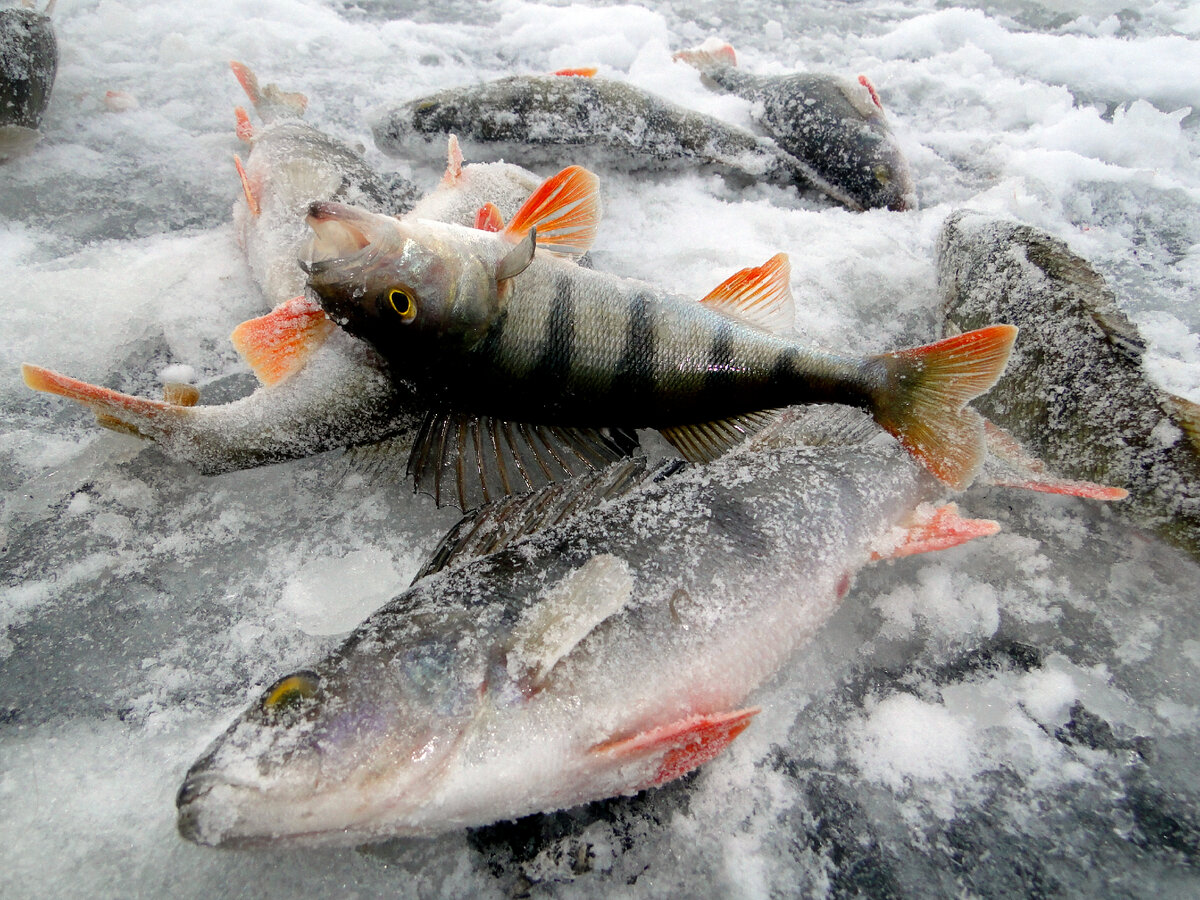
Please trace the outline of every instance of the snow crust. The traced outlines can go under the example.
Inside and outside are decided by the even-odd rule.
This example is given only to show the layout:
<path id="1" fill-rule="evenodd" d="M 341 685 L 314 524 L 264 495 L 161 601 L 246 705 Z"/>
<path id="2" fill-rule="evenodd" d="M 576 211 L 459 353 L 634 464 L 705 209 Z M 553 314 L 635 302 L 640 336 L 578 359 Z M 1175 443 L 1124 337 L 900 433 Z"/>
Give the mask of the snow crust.
<path id="1" fill-rule="evenodd" d="M 961 549 L 864 568 L 833 621 L 756 699 L 764 710 L 728 751 L 696 775 L 639 796 L 440 838 L 345 850 L 220 853 L 184 843 L 175 832 L 173 795 L 192 760 L 263 687 L 331 648 L 366 612 L 403 587 L 456 516 L 387 483 L 361 476 L 338 453 L 206 479 L 130 437 L 98 430 L 89 413 L 24 387 L 17 370 L 24 360 L 133 393 L 159 397 L 162 381 L 193 380 L 206 403 L 234 399 L 252 383 L 227 334 L 264 306 L 234 239 L 234 106 L 246 102 L 226 63 L 241 58 L 268 81 L 309 95 L 306 121 L 364 150 L 369 164 L 433 189 L 445 160 L 392 161 L 369 144 L 370 111 L 458 84 L 587 64 L 700 111 L 747 125 L 748 104 L 710 91 L 669 53 L 717 35 L 735 44 L 743 68 L 768 75 L 810 68 L 871 77 L 915 175 L 921 211 L 852 213 L 769 185 L 734 186 L 705 171 L 644 178 L 601 170 L 606 213 L 592 255 L 596 267 L 701 296 L 735 270 L 789 252 L 799 335 L 821 346 L 872 353 L 937 337 L 934 243 L 942 220 L 958 206 L 1019 218 L 1056 235 L 1103 272 L 1150 347 L 1146 372 L 1166 389 L 1200 403 L 1200 147 L 1200 14 L 1190 2 L 1162 0 L 1133 9 L 1111 0 L 866 3 L 699 0 L 626 5 L 459 0 L 443 5 L 305 0 L 146 4 L 60 0 L 54 17 L 62 58 L 38 148 L 0 171 L 0 417 L 0 860 L 6 897 L 375 895 L 880 896 L 1194 896 L 1200 888 L 1200 654 L 1195 561 L 1094 504 L 978 488 L 959 500 L 967 514 L 999 519 L 1005 532 Z M 671 528 L 671 510 L 647 511 L 644 527 Z M 110 89 L 137 101 L 105 105 Z"/>

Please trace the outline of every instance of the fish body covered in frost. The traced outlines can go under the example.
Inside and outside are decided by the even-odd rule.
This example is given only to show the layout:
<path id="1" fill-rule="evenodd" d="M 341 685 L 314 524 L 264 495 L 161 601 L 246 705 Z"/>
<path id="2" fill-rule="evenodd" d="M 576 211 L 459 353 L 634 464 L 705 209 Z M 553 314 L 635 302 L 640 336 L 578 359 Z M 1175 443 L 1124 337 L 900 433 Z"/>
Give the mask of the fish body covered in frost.
<path id="1" fill-rule="evenodd" d="M 414 447 L 410 468 L 418 486 L 467 507 L 555 479 L 554 466 L 566 457 L 620 452 L 621 436 L 636 428 L 657 428 L 689 459 L 712 459 L 770 420 L 765 411 L 803 403 L 841 403 L 864 408 L 952 486 L 967 483 L 983 456 L 982 426 L 965 403 L 987 389 L 1002 370 L 1016 332 L 1009 326 L 996 325 L 939 344 L 867 357 L 837 355 L 807 348 L 786 335 L 793 318 L 787 259 L 781 253 L 763 266 L 738 272 L 698 303 L 651 285 L 581 268 L 565 259 L 590 247 L 599 211 L 595 177 L 573 166 L 546 182 L 500 233 L 411 219 L 400 220 L 337 204 L 314 204 L 308 219 L 316 234 L 309 285 L 334 322 L 377 347 L 396 377 L 410 381 L 434 409 Z"/>
<path id="2" fill-rule="evenodd" d="M 701 70 L 705 84 L 716 90 L 735 94 L 753 103 L 752 115 L 758 127 L 783 150 L 812 167 L 823 180 L 839 189 L 861 209 L 915 210 L 918 203 L 910 168 L 890 128 L 877 92 L 865 75 L 857 79 L 817 72 L 761 77 L 738 68 L 733 48 L 718 40 L 674 55 Z"/>
<path id="3" fill-rule="evenodd" d="M 407 835 L 428 835 L 629 793 L 668 781 L 715 757 L 753 721 L 755 688 L 777 672 L 832 614 L 856 570 L 871 559 L 945 547 L 996 530 L 995 523 L 960 519 L 951 508 L 922 508 L 945 488 L 860 414 L 840 409 L 840 418 L 856 420 L 825 445 L 738 452 L 708 466 L 675 463 L 648 469 L 645 459 L 620 461 L 596 479 L 582 478 L 504 503 L 466 522 L 449 539 L 459 547 L 472 544 L 479 532 L 557 516 L 581 490 L 604 501 L 482 557 L 458 561 L 424 578 L 372 615 L 332 654 L 270 686 L 191 767 L 176 799 L 182 836 L 202 844 L 232 847 L 276 843 L 351 844 Z"/>
<path id="4" fill-rule="evenodd" d="M 696 111 L 689 110 L 632 85 L 609 79 L 575 75 L 515 76 L 475 85 L 450 89 L 403 104 L 379 115 L 371 126 L 377 146 L 387 154 L 408 157 L 450 134 L 457 134 L 472 158 L 516 158 L 533 163 L 556 164 L 566 155 L 579 162 L 601 165 L 613 162 L 648 169 L 679 168 L 701 165 L 742 178 L 815 189 L 856 210 L 862 205 L 838 185 L 824 178 L 810 162 L 798 158 L 768 139 Z"/>
<path id="5" fill-rule="evenodd" d="M 44 12 L 19 7 L 0 9 L 0 163 L 28 151 L 40 137 L 38 129 L 50 99 L 58 64 L 57 41 L 50 16 L 55 0 L 51 0 Z"/>
<path id="6" fill-rule="evenodd" d="M 1028 225 L 971 211 L 959 211 L 948 217 L 938 241 L 938 277 L 948 332 L 964 331 L 996 317 L 1021 325 L 1023 339 L 1001 380 L 978 404 L 983 412 L 1066 476 L 1126 485 L 1132 496 L 1122 508 L 1155 526 L 1167 538 L 1200 556 L 1200 406 L 1154 386 L 1143 369 L 1144 343 L 1136 327 L 1124 315 L 1102 275 L 1060 241 Z"/>

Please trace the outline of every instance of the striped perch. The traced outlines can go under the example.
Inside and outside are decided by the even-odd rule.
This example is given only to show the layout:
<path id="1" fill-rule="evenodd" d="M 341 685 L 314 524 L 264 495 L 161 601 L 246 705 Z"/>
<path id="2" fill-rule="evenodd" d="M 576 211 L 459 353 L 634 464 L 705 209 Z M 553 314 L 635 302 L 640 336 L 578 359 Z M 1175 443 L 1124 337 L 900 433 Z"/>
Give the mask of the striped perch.
<path id="1" fill-rule="evenodd" d="M 374 345 L 387 360 L 394 377 L 411 382 L 432 407 L 409 461 L 417 486 L 466 508 L 596 467 L 630 449 L 636 428 L 656 428 L 690 460 L 710 460 L 773 420 L 774 411 L 793 404 L 841 403 L 866 409 L 937 476 L 956 488 L 969 483 L 983 456 L 982 423 L 964 404 L 992 385 L 1006 363 L 1017 329 L 1000 324 L 926 346 L 864 358 L 817 352 L 786 336 L 794 318 L 787 258 L 783 254 L 731 276 L 698 303 L 645 284 L 579 267 L 571 261 L 590 247 L 599 213 L 596 179 L 585 170 L 572 166 L 545 182 L 506 227 L 481 213 L 498 231 L 387 217 L 335 203 L 313 203 L 308 220 L 315 233 L 308 283 L 334 322 Z"/>

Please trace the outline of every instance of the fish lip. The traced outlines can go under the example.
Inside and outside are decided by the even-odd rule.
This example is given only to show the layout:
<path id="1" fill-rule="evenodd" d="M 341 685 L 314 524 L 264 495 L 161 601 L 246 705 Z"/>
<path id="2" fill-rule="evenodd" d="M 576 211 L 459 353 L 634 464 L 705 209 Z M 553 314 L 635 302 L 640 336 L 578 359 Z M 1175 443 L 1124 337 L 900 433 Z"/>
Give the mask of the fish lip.
<path id="1" fill-rule="evenodd" d="M 308 274 L 316 274 L 346 265 L 350 261 L 361 258 L 381 236 L 379 218 L 374 214 L 343 204 L 331 201 L 314 201 L 308 208 L 306 221 L 313 234 L 308 246 L 307 261 L 302 260 L 301 265 Z"/>

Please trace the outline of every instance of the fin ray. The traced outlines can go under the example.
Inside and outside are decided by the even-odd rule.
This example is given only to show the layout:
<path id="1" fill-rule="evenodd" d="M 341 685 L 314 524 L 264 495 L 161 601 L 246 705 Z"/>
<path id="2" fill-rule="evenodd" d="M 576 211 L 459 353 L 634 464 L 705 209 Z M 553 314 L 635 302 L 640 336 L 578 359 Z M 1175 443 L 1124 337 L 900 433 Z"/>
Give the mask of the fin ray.
<path id="1" fill-rule="evenodd" d="M 275 384 L 301 369 L 314 352 L 323 344 L 336 328 L 318 304 L 302 295 L 280 303 L 270 313 L 242 323 L 231 333 L 231 340 L 235 348 L 251 366 L 259 380 L 265 384 Z"/>
<path id="2" fill-rule="evenodd" d="M 593 173 L 579 166 L 570 166 L 547 179 L 528 199 L 501 233 L 514 243 L 520 240 L 532 229 L 536 228 L 538 245 L 544 249 L 560 255 L 581 256 L 589 250 L 594 240 L 600 216 L 598 179 Z"/>

